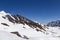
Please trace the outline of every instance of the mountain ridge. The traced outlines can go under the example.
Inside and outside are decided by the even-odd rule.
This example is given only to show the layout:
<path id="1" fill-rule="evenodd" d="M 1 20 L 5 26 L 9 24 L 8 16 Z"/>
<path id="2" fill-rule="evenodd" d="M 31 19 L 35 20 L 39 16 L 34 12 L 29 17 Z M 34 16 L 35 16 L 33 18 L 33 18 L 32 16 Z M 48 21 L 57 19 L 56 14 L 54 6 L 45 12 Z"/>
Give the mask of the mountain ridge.
<path id="1" fill-rule="evenodd" d="M 47 24 L 47 26 L 56 27 L 60 27 L 60 20 L 55 20 L 57 21 L 52 21 Z"/>
<path id="2" fill-rule="evenodd" d="M 3 11 L 0 12 L 0 14 L 1 16 L 0 17 L 1 19 L 0 19 L 1 21 L 0 21 L 0 24 L 1 26 L 0 26 L 0 31 L 1 29 L 7 31 L 7 28 L 10 33 L 16 34 L 18 36 L 20 35 L 20 37 L 22 37 L 22 35 L 18 31 L 19 30 L 19 27 L 21 27 L 22 26 L 22 28 L 24 28 L 24 29 L 28 27 L 29 28 L 28 31 L 29 29 L 36 30 L 36 31 L 40 31 L 43 32 L 44 31 L 47 31 L 43 28 L 43 26 L 39 23 L 37 23 L 27 18 L 26 18 L 22 16 L 17 14 L 17 15 L 12 15 Z M 14 25 L 17 25 L 16 28 L 14 27 L 13 28 L 15 28 L 14 30 L 12 29 L 12 24 L 14 26 Z M 26 37 L 25 35 L 23 35 L 24 37 Z M 18 29 L 16 30 L 16 29 Z M 20 25 L 20 26 L 19 25 Z M 19 26 L 19 27 L 18 26 Z M 10 28 L 11 27 L 11 28 Z M 17 27 L 18 27 L 18 28 Z"/>

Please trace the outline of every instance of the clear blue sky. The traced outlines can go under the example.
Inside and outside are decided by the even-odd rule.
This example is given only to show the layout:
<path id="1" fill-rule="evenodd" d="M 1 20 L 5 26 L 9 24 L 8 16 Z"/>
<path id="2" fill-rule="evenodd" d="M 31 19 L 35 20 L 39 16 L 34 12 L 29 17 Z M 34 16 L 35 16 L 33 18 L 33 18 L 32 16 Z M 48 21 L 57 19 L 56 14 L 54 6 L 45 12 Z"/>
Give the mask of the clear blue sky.
<path id="1" fill-rule="evenodd" d="M 37 20 L 37 21 L 42 23 L 46 23 L 53 20 L 60 20 L 60 0 L 0 0 L 0 11 L 4 10 L 5 11 L 13 14 L 17 13 L 15 14 L 19 13 L 19 14 L 32 20 Z"/>

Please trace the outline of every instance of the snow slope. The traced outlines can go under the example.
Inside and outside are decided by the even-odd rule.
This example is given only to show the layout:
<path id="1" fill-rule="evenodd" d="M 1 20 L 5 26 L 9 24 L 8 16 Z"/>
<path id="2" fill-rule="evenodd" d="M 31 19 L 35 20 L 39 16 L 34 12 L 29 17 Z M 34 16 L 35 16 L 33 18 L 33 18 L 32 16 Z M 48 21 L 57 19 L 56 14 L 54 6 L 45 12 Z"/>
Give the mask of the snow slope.
<path id="1" fill-rule="evenodd" d="M 46 26 L 45 27 L 40 24 L 42 26 L 42 28 L 44 28 L 46 30 L 45 32 L 44 30 L 40 29 L 38 27 L 34 28 L 29 26 L 28 24 L 25 23 L 25 24 L 22 24 L 22 23 L 13 23 L 8 20 L 8 18 L 6 17 L 6 15 L 10 15 L 12 18 L 15 19 L 15 18 L 11 16 L 12 15 L 3 11 L 0 12 L 0 30 L 1 32 L 0 32 L 0 35 L 2 35 L 0 36 L 1 39 L 4 40 L 4 37 L 6 37 L 6 40 L 8 40 L 8 38 L 9 38 L 9 40 L 60 40 L 60 27 L 47 27 Z M 10 32 L 18 32 L 19 35 L 21 35 L 21 37 L 17 36 L 17 35 Z M 36 31 L 36 29 L 39 29 L 40 31 Z M 10 35 L 12 38 L 10 38 Z M 1 36 L 3 37 L 1 38 Z M 9 37 L 7 37 L 7 36 L 9 36 Z M 16 39 L 15 39 L 16 36 Z M 5 34 L 3 35 L 3 34 Z M 6 35 L 8 35 L 6 36 Z"/>
<path id="2" fill-rule="evenodd" d="M 18 37 L 15 35 L 4 31 L 0 31 L 0 40 L 25 40 L 25 39 Z"/>

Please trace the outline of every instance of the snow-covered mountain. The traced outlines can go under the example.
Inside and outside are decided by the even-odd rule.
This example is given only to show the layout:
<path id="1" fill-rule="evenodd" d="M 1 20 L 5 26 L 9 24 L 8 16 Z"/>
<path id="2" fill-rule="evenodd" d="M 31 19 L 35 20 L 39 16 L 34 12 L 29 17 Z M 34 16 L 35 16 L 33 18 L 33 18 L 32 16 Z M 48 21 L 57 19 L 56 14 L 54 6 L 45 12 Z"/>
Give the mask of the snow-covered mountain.
<path id="1" fill-rule="evenodd" d="M 0 39 L 3 40 L 60 40 L 60 27 L 48 27 L 44 25 L 34 21 L 28 19 L 22 16 L 17 14 L 18 15 L 12 15 L 9 13 L 3 12 L 5 11 L 0 11 L 0 36 L 1 34 Z M 8 36 L 8 37 L 7 38 L 7 36 Z M 4 39 L 4 37 L 5 37 L 5 38 Z"/>
<path id="2" fill-rule="evenodd" d="M 56 27 L 60 27 L 60 20 L 56 20 L 58 21 L 53 21 L 48 23 L 47 26 Z"/>

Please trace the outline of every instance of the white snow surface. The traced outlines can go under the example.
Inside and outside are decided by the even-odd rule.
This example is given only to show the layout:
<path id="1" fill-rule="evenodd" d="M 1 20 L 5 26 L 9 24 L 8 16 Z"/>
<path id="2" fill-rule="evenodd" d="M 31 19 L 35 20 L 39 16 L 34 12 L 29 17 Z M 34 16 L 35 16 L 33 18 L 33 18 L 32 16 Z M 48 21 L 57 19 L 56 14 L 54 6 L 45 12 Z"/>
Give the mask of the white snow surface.
<path id="1" fill-rule="evenodd" d="M 21 24 L 14 24 L 10 22 L 7 18 L 5 19 L 1 17 L 4 16 L 8 14 L 9 16 L 10 14 L 3 11 L 0 11 L 0 40 L 60 40 L 60 27 L 47 27 L 50 29 L 45 28 L 46 31 L 40 32 L 39 30 L 39 32 L 34 29 L 33 29 L 26 24 L 25 25 Z M 17 35 L 9 33 L 12 32 L 16 32 L 14 31 L 18 31 L 21 36 L 24 37 L 24 35 L 28 37 L 30 39 L 25 39 L 17 36 Z M 1 23 L 5 23 L 9 25 L 9 26 L 2 25 Z M 24 27 L 24 28 L 23 29 L 23 27 Z"/>
<path id="2" fill-rule="evenodd" d="M 8 32 L 2 31 L 0 31 L 0 40 L 25 40 L 25 39 L 18 37 L 15 35 Z"/>

